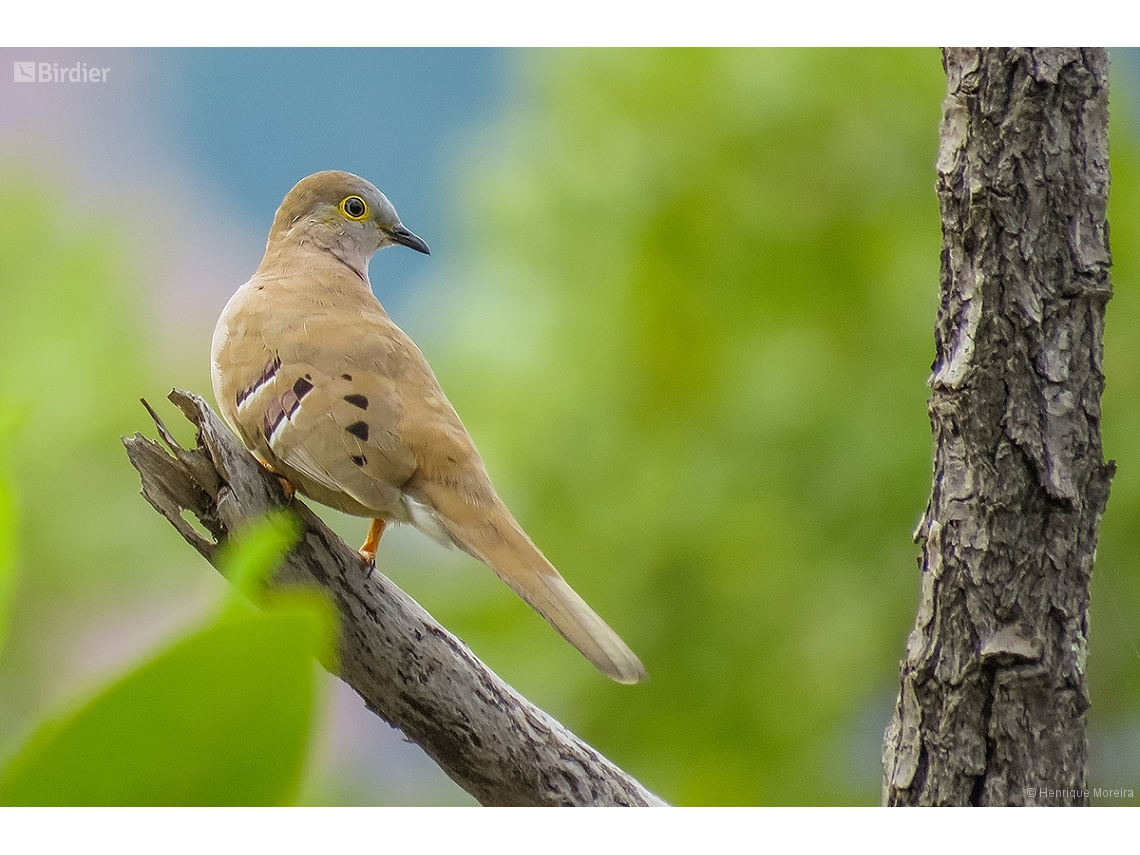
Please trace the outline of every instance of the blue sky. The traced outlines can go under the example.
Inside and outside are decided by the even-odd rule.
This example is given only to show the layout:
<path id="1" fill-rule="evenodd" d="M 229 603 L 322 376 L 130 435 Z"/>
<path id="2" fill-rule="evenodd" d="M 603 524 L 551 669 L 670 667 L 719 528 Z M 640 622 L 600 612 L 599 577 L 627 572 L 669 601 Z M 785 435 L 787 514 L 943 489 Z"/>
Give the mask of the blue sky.
<path id="1" fill-rule="evenodd" d="M 437 265 L 433 269 L 407 253 L 386 253 L 382 275 L 387 296 L 404 292 L 410 279 L 439 268 L 452 240 L 452 162 L 462 155 L 479 126 L 493 121 L 504 106 L 511 52 L 491 49 L 73 49 L 73 48 L 0 48 L 0 155 L 68 184 L 67 193 L 125 219 L 130 229 L 162 228 L 152 241 L 160 290 L 184 292 L 204 288 L 213 315 L 218 295 L 232 293 L 253 272 L 276 207 L 296 180 L 321 169 L 347 169 L 374 181 L 397 206 L 403 220 L 431 244 Z M 17 61 L 109 67 L 106 82 L 95 83 L 15 83 L 8 71 Z M 166 311 L 180 316 L 185 293 Z M 176 210 L 178 229 L 160 227 Z"/>
<path id="2" fill-rule="evenodd" d="M 428 232 L 433 247 L 445 238 L 440 231 L 448 219 L 446 211 L 448 163 L 465 144 L 464 134 L 471 126 L 491 118 L 502 101 L 504 53 L 483 49 L 300 49 L 197 49 L 144 51 L 145 60 L 164 71 L 157 112 L 173 156 L 210 180 L 241 214 L 266 226 L 286 190 L 302 176 L 324 169 L 344 169 L 367 177 L 388 195 L 410 227 Z M 403 281 L 418 260 L 390 253 L 384 259 L 385 276 Z"/>

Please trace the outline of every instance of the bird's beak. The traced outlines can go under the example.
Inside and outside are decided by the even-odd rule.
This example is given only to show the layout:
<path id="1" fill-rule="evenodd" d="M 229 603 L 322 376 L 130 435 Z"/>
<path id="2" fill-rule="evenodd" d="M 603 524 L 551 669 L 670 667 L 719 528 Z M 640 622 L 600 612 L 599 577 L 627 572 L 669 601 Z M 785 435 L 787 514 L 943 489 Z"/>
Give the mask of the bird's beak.
<path id="1" fill-rule="evenodd" d="M 431 255 L 427 244 L 423 239 L 416 235 L 401 224 L 399 224 L 394 227 L 385 231 L 394 242 L 405 246 L 422 253 Z"/>

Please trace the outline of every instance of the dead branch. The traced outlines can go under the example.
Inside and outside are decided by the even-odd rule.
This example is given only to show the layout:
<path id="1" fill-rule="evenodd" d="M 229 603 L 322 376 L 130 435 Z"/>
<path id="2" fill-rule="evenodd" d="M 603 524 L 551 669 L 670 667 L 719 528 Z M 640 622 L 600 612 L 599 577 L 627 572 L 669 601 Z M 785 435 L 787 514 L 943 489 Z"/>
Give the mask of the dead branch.
<path id="1" fill-rule="evenodd" d="M 327 528 L 300 500 L 287 502 L 298 514 L 303 534 L 272 585 L 316 584 L 328 594 L 340 615 L 339 676 L 358 692 L 371 710 L 421 746 L 449 776 L 484 805 L 599 806 L 603 805 L 654 806 L 664 802 L 509 686 L 412 599 L 378 571 L 368 575 L 357 552 Z M 143 496 L 213 565 L 220 545 L 233 532 L 286 502 L 280 484 L 254 459 L 199 396 L 174 389 L 169 398 L 198 429 L 196 449 L 182 449 L 148 405 L 167 450 L 142 434 L 122 438 L 130 459 L 141 476 Z M 190 511 L 213 536 L 206 539 L 182 515 Z"/>

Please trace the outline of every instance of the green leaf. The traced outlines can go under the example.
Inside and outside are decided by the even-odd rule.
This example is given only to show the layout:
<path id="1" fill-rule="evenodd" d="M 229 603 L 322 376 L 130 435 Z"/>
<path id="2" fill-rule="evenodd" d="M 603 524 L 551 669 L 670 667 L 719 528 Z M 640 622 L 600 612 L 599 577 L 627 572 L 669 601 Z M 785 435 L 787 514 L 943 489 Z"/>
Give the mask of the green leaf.
<path id="1" fill-rule="evenodd" d="M 264 584 L 279 565 L 283 557 L 299 538 L 299 525 L 295 517 L 285 509 L 268 513 L 263 519 L 252 524 L 236 538 L 225 545 L 220 559 L 223 575 L 231 582 L 236 593 L 259 603 L 263 598 Z"/>
<path id="2" fill-rule="evenodd" d="M 309 621 L 312 641 L 311 653 L 330 671 L 337 672 L 337 613 L 327 596 L 318 589 L 299 586 L 285 586 L 270 590 L 265 584 L 277 570 L 283 558 L 300 538 L 300 523 L 292 512 L 282 509 L 268 513 L 224 546 L 220 560 L 221 572 L 231 582 L 233 594 L 226 602 L 219 620 L 246 616 L 254 611 L 253 606 L 279 613 L 295 614 Z"/>
<path id="3" fill-rule="evenodd" d="M 40 727 L 0 776 L 0 805 L 281 805 L 294 798 L 305 757 L 314 704 L 314 670 L 310 652 L 315 642 L 312 616 L 303 612 L 275 612 L 241 618 L 232 617 L 176 645 L 118 681 L 73 714 Z"/>

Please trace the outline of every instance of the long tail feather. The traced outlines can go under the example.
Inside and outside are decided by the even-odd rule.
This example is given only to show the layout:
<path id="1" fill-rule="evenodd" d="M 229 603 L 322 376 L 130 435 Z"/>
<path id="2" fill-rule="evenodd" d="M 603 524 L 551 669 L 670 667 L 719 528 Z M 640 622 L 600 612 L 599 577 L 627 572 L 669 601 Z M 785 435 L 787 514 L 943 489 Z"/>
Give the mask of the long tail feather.
<path id="1" fill-rule="evenodd" d="M 497 511 L 475 528 L 461 528 L 445 517 L 441 520 L 459 546 L 486 564 L 604 674 L 620 683 L 633 684 L 649 679 L 646 670 L 639 659 L 621 639 L 566 582 L 501 505 Z"/>

